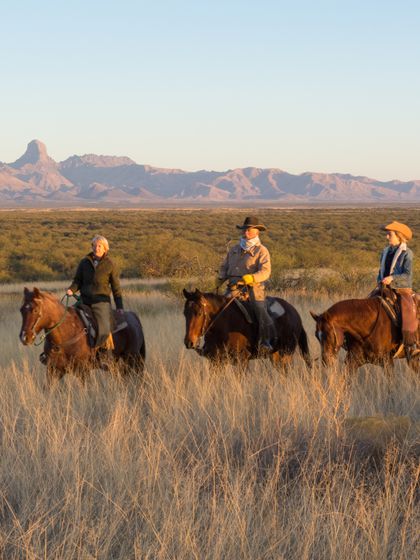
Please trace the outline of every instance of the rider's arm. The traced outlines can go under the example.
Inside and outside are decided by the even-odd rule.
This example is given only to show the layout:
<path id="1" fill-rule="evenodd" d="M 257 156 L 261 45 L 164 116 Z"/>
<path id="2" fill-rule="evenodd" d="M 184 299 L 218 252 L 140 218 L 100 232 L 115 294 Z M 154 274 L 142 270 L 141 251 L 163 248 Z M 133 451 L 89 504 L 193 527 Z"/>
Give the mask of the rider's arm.
<path id="1" fill-rule="evenodd" d="M 392 286 L 395 288 L 412 288 L 412 275 L 413 259 L 413 255 L 411 250 L 407 249 L 403 254 L 398 260 L 397 265 L 394 270 L 392 274 L 393 281 L 392 282 Z"/>
<path id="2" fill-rule="evenodd" d="M 123 309 L 123 305 L 122 292 L 120 284 L 119 272 L 115 264 L 113 264 L 112 270 L 110 274 L 110 283 L 115 303 L 117 309 Z"/>
<path id="3" fill-rule="evenodd" d="M 256 283 L 265 282 L 270 277 L 271 273 L 271 263 L 269 251 L 266 247 L 262 246 L 261 249 L 258 261 L 258 271 L 253 273 L 254 281 Z"/>
<path id="4" fill-rule="evenodd" d="M 378 283 L 382 280 L 382 276 L 381 272 L 382 262 L 385 250 L 384 249 L 381 253 L 380 258 L 380 264 L 377 277 L 377 283 Z"/>

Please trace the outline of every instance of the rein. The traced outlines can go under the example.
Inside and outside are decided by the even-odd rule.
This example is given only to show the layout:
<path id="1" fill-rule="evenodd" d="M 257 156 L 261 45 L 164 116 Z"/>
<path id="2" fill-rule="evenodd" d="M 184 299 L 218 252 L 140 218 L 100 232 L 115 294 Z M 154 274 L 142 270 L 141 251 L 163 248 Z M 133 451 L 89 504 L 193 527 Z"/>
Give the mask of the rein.
<path id="1" fill-rule="evenodd" d="M 52 332 L 62 324 L 67 314 L 69 306 L 69 300 L 71 296 L 65 294 L 60 301 L 61 304 L 66 297 L 65 310 L 63 315 L 58 322 L 49 329 L 44 331 L 40 338 L 38 342 L 34 342 L 34 346 L 40 346 L 44 342 L 48 335 Z M 33 331 L 36 326 L 42 315 L 41 311 L 33 327 Z M 77 338 L 79 338 L 79 334 Z M 72 342 L 73 340 L 69 341 Z"/>
<path id="2" fill-rule="evenodd" d="M 210 318 L 210 317 L 206 309 L 207 305 L 207 301 L 203 304 L 205 317 L 206 321 L 203 324 L 202 330 L 199 338 L 203 338 L 208 332 L 215 322 L 220 316 L 229 306 L 234 301 L 237 299 L 237 296 L 232 296 L 228 301 L 210 322 L 207 326 L 206 324 L 207 322 Z"/>

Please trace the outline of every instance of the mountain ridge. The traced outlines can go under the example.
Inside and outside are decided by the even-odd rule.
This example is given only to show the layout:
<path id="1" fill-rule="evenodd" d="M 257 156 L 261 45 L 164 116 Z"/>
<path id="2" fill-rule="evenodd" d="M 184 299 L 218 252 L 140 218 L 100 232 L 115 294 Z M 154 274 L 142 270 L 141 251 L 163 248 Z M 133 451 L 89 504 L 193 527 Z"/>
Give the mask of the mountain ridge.
<path id="1" fill-rule="evenodd" d="M 404 181 L 380 181 L 364 176 L 356 176 L 346 173 L 332 173 L 306 172 L 296 175 L 278 168 L 266 168 L 250 167 L 230 169 L 225 171 L 184 171 L 180 169 L 161 168 L 140 164 L 125 156 L 112 156 L 89 154 L 71 156 L 60 162 L 54 161 L 48 154 L 46 146 L 38 140 L 32 140 L 23 155 L 12 163 L 0 162 L 0 205 L 17 206 L 32 204 L 47 206 L 51 203 L 90 205 L 94 202 L 116 205 L 139 205 L 143 202 L 214 203 L 266 202 L 297 203 L 341 203 L 420 202 L 420 180 Z"/>

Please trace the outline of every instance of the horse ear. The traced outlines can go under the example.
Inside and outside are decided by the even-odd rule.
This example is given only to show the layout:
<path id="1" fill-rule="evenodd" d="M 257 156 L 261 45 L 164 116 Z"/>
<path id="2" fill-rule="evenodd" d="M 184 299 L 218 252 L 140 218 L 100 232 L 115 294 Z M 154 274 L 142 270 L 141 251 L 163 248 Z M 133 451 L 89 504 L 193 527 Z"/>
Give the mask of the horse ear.
<path id="1" fill-rule="evenodd" d="M 24 296 L 27 296 L 30 292 L 28 288 L 26 287 L 24 287 Z"/>
<path id="2" fill-rule="evenodd" d="M 202 292 L 197 288 L 196 287 L 194 294 L 197 298 L 201 297 L 202 296 Z"/>
<path id="3" fill-rule="evenodd" d="M 311 309 L 310 312 L 310 313 L 313 319 L 317 322 L 319 318 L 319 315 L 315 314 Z"/>
<path id="4" fill-rule="evenodd" d="M 192 293 L 188 291 L 184 288 L 183 290 L 183 294 L 186 299 L 190 299 L 192 294 Z"/>
<path id="5" fill-rule="evenodd" d="M 34 287 L 33 290 L 34 298 L 39 298 L 40 296 L 40 290 L 36 287 Z"/>

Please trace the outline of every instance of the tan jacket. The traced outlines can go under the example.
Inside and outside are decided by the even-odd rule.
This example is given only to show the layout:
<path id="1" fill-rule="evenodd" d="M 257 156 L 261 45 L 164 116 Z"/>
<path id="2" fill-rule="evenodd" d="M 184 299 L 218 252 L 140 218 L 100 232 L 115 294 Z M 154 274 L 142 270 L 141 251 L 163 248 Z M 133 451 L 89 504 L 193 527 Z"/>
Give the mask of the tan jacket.
<path id="1" fill-rule="evenodd" d="M 269 251 L 263 244 L 252 248 L 248 251 L 243 251 L 239 244 L 235 244 L 229 251 L 219 270 L 219 278 L 230 281 L 233 283 L 240 280 L 245 274 L 252 274 L 254 277 L 254 292 L 256 299 L 264 299 L 264 287 L 263 283 L 271 276 L 271 264 Z"/>

